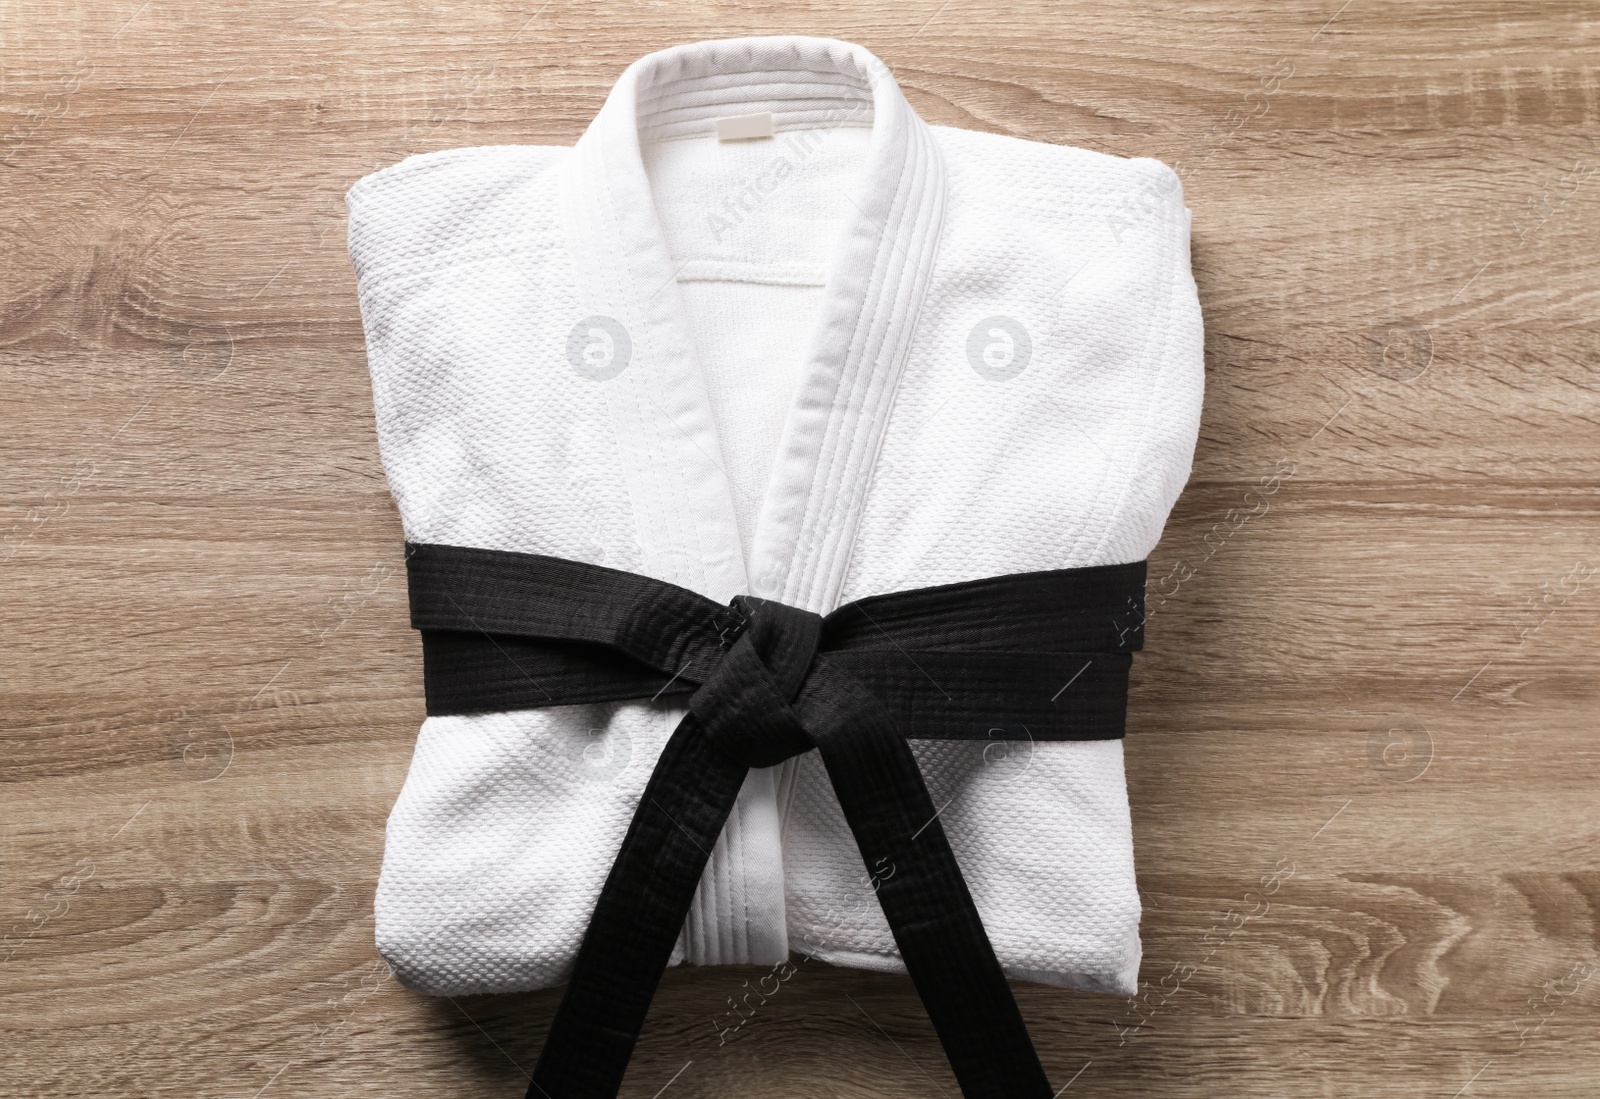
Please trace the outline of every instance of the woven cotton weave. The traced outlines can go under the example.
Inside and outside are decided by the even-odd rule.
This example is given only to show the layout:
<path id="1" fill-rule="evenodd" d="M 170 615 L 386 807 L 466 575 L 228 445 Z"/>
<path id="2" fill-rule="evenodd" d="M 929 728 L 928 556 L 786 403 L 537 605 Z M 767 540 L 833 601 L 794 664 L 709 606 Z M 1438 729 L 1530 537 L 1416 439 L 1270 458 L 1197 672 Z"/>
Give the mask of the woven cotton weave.
<path id="1" fill-rule="evenodd" d="M 1189 266 L 1188 217 L 1176 176 L 1161 163 L 924 124 L 881 62 L 860 47 L 824 39 L 774 38 L 702 43 L 652 54 L 629 67 L 576 147 L 477 147 L 416 156 L 361 181 L 349 192 L 350 228 L 384 465 L 409 541 L 539 553 L 645 574 L 723 601 L 747 592 L 823 614 L 865 596 L 1013 573 L 1140 561 L 1150 553 L 1189 471 L 1203 393 L 1202 322 Z M 406 983 L 447 994 L 540 988 L 563 981 L 640 792 L 683 707 L 658 700 L 427 719 L 390 821 L 377 901 L 378 946 Z M 1120 740 L 1038 743 L 912 742 L 926 781 L 999 959 L 1011 977 L 1132 994 L 1140 955 L 1138 901 Z M 750 775 L 707 868 L 675 957 L 699 964 L 780 962 L 792 950 L 863 969 L 900 969 L 892 939 L 821 766 L 813 754 Z M 773 138 L 721 143 L 716 118 L 772 111 Z"/>

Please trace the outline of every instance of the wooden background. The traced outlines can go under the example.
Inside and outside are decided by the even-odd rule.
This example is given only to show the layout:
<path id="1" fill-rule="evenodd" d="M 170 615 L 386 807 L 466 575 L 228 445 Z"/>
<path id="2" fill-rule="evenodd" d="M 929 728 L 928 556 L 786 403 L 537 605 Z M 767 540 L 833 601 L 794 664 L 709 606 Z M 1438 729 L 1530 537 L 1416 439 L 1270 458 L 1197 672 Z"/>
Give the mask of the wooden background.
<path id="1" fill-rule="evenodd" d="M 1600 689 L 1599 181 L 1596 4 L 1221 0 L 1171 5 L 917 0 L 873 5 L 736 3 L 313 4 L 6 1 L 0 91 L 0 678 L 0 1092 L 7 1096 L 520 1096 L 558 993 L 434 1000 L 399 988 L 373 952 L 371 906 L 387 811 L 401 784 L 422 712 L 418 642 L 406 624 L 399 524 L 379 464 L 353 279 L 344 252 L 342 192 L 360 175 L 412 153 L 468 144 L 574 141 L 628 61 L 670 43 L 747 34 L 812 32 L 859 41 L 884 58 L 929 121 L 1166 160 L 1184 174 L 1207 329 L 1208 394 L 1194 477 L 1153 560 L 1149 648 L 1137 665 L 1128 748 L 1147 955 L 1137 1000 L 1018 987 L 1051 1078 L 1071 1096 L 1592 1096 L 1600 1090 Z M 683 970 L 668 975 L 624 1090 L 628 1096 L 952 1096 L 957 1090 L 907 981 L 806 964 L 720 1049 L 711 1022 L 756 970 Z"/>

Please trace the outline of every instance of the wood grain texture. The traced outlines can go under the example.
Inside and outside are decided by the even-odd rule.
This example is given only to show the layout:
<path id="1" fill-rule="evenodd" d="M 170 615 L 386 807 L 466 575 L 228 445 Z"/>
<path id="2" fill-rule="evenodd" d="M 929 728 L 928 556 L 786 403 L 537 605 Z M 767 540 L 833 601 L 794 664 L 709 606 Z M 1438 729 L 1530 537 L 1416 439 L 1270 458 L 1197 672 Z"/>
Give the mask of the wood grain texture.
<path id="1" fill-rule="evenodd" d="M 1600 281 L 1600 85 L 1594 69 L 1600 14 L 1593 4 L 1202 1 L 1181 6 L 920 0 L 916 4 L 764 3 L 209 4 L 11 0 L 0 19 L 0 249 L 0 692 L 0 1022 L 0 1092 L 8 1096 L 519 1096 L 558 994 L 435 1000 L 398 988 L 372 950 L 371 904 L 384 828 L 422 713 L 418 643 L 406 624 L 399 527 L 379 465 L 353 280 L 344 251 L 342 192 L 359 176 L 409 153 L 469 144 L 573 141 L 628 61 L 676 42 L 759 33 L 821 33 L 859 41 L 891 63 L 912 104 L 930 121 L 1167 160 L 1183 172 L 1208 335 L 1206 411 L 1193 479 L 1152 562 L 1150 645 L 1137 666 L 1128 752 L 1147 950 L 1135 1001 L 1022 985 L 1018 993 L 1052 1078 L 1071 1096 L 1591 1096 L 1600 1091 L 1600 616 Z M 805 964 L 720 1047 L 713 1024 L 758 970 L 682 970 L 668 974 L 625 1088 L 626 1096 L 953 1096 L 957 1090 L 906 980 Z"/>

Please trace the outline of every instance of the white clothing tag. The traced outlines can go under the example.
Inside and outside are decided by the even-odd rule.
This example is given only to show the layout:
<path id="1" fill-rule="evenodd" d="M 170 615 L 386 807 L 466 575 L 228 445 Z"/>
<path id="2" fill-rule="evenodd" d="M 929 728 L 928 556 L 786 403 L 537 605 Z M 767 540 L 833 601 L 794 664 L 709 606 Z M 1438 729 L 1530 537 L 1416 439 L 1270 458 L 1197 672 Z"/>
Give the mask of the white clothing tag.
<path id="1" fill-rule="evenodd" d="M 740 140 L 756 138 L 771 138 L 774 134 L 773 115 L 770 111 L 745 115 L 719 118 L 714 122 L 718 141 Z"/>

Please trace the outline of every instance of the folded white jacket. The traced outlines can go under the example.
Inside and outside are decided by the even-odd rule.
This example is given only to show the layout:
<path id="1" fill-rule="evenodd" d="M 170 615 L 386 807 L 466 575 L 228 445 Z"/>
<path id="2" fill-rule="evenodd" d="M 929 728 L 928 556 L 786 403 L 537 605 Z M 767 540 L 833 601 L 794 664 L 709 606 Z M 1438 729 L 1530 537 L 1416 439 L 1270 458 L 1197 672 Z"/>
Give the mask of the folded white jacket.
<path id="1" fill-rule="evenodd" d="M 860 46 L 809 37 L 705 42 L 649 55 L 627 69 L 575 147 L 496 146 L 417 155 L 362 180 L 348 193 L 350 250 L 358 275 L 383 463 L 409 540 L 549 555 L 657 577 L 721 602 L 747 592 L 820 613 L 865 596 L 1013 573 L 1138 561 L 1148 556 L 1189 473 L 1203 386 L 1201 315 L 1189 266 L 1189 218 L 1175 174 L 1161 163 L 924 124 L 883 64 Z M 446 994 L 536 989 L 565 980 L 607 871 L 681 705 L 635 701 L 427 719 L 391 820 L 376 902 L 378 947 L 407 985 Z M 994 745 L 915 740 L 912 745 L 999 960 L 1009 976 L 1131 995 L 1138 979 L 1140 915 L 1120 740 Z M 897 971 L 901 962 L 825 773 L 813 753 L 750 774 L 705 872 L 675 957 L 698 964 L 781 962 L 794 950 L 838 964 Z"/>

